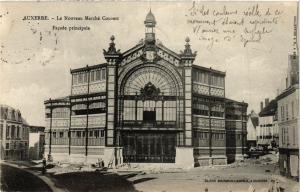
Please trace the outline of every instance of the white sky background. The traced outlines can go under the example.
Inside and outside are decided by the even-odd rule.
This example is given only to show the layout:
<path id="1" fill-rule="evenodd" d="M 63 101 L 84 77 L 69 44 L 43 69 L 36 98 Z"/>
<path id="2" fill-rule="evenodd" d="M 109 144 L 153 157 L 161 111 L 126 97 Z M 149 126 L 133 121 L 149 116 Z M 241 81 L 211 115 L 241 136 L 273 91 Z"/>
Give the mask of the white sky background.
<path id="1" fill-rule="evenodd" d="M 150 3 L 146 2 L 140 3 L 135 2 L 103 3 L 25 3 L 15 2 L 13 3 L 0 3 L 0 41 L 1 45 L 0 76 L 0 103 L 20 109 L 23 117 L 32 125 L 44 125 L 44 100 L 69 95 L 71 78 L 70 69 L 97 64 L 105 62 L 102 51 L 108 47 L 110 35 L 115 35 L 116 48 L 125 51 L 136 45 L 138 41 L 144 37 L 144 19 L 150 8 Z M 207 48 L 207 42 L 198 40 L 187 20 L 188 9 L 192 7 L 192 2 L 151 2 L 151 8 L 157 20 L 156 37 L 168 48 L 178 53 L 184 49 L 186 35 L 190 37 L 192 50 L 198 52 L 195 64 L 220 70 L 226 71 L 226 97 L 241 101 L 243 100 L 249 104 L 248 112 L 253 109 L 259 113 L 259 103 L 267 97 L 273 99 L 276 95 L 277 89 L 283 89 L 287 70 L 288 56 L 292 51 L 293 33 L 293 18 L 297 11 L 297 2 L 272 2 L 258 3 L 260 8 L 264 10 L 269 7 L 273 9 L 277 8 L 283 11 L 278 24 L 273 27 L 271 35 L 264 36 L 260 43 L 250 43 L 244 48 L 238 37 L 235 41 L 215 43 L 211 50 Z M 56 21 L 52 20 L 46 21 L 23 21 L 22 18 L 27 15 L 45 15 L 49 17 L 64 16 L 106 16 L 119 17 L 120 21 Z M 230 9 L 244 9 L 258 2 L 249 3 L 201 2 L 207 7 L 216 7 L 221 9 L 225 5 Z M 52 31 L 52 25 L 61 26 L 89 26 L 91 31 Z"/>

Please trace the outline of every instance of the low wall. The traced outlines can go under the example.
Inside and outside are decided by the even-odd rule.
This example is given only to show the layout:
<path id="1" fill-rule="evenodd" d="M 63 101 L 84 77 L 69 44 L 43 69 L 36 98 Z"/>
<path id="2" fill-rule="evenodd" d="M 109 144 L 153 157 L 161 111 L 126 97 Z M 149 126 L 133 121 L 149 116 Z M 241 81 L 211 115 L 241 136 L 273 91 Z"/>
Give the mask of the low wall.
<path id="1" fill-rule="evenodd" d="M 51 158 L 53 162 L 67 163 L 82 164 L 94 164 L 98 163 L 101 159 L 104 161 L 104 166 L 108 167 L 106 166 L 114 167 L 123 163 L 122 151 L 122 147 L 101 147 L 101 149 L 97 155 L 94 151 L 92 155 L 88 153 L 87 157 L 84 153 L 76 153 L 70 154 L 65 152 L 63 153 L 51 153 Z M 44 158 L 49 159 L 48 156 L 48 150 L 45 150 Z"/>

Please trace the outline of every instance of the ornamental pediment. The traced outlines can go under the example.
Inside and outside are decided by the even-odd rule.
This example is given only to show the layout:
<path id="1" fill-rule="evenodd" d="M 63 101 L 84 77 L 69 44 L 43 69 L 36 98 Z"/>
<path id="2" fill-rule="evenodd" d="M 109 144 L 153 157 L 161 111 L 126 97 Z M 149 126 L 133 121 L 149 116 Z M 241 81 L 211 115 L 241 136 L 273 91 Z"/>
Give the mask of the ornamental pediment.
<path id="1" fill-rule="evenodd" d="M 139 44 L 138 44 L 134 47 L 123 53 L 123 57 L 120 66 L 124 66 L 136 60 L 141 60 L 145 63 L 149 62 L 150 63 L 155 63 L 160 60 L 163 60 L 176 66 L 179 66 L 180 60 L 180 58 L 178 54 L 170 50 L 164 46 L 160 43 L 151 48 L 147 47 L 146 46 L 145 44 L 140 42 Z"/>

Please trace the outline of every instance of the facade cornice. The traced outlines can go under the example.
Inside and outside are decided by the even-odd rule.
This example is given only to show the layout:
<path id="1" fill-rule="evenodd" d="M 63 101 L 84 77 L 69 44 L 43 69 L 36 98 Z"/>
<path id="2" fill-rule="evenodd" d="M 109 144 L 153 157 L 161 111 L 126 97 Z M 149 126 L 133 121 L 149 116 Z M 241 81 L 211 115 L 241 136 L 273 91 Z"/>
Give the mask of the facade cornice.
<path id="1" fill-rule="evenodd" d="M 179 55 L 173 51 L 166 47 L 161 43 L 157 43 L 159 44 L 156 44 L 156 46 L 169 54 L 173 56 L 177 59 L 180 60 L 181 59 Z"/>
<path id="2" fill-rule="evenodd" d="M 284 98 L 285 97 L 286 97 L 291 94 L 295 92 L 297 88 L 298 90 L 299 88 L 299 84 L 294 84 L 296 85 L 291 86 L 286 89 L 280 94 L 276 97 L 276 99 L 277 101 Z"/>
<path id="3" fill-rule="evenodd" d="M 283 121 L 278 122 L 278 125 L 286 125 L 293 124 L 298 123 L 296 122 L 300 119 L 297 117 L 296 118 Z"/>
<path id="4" fill-rule="evenodd" d="M 107 66 L 107 63 L 101 63 L 103 64 L 99 64 L 88 66 L 88 65 L 85 67 L 78 68 L 74 69 L 71 69 L 70 72 L 72 74 L 78 72 L 88 71 L 91 70 L 99 68 L 102 68 Z"/>
<path id="5" fill-rule="evenodd" d="M 224 76 L 226 76 L 226 72 L 221 71 L 209 68 L 208 68 L 201 66 L 196 65 L 192 65 L 193 68 L 206 71 L 209 72 L 210 72 Z"/>
<path id="6" fill-rule="evenodd" d="M 123 58 L 129 55 L 139 49 L 144 47 L 145 43 L 144 45 L 144 42 L 141 42 L 139 43 L 133 47 L 122 53 Z"/>
<path id="7" fill-rule="evenodd" d="M 65 97 L 53 99 L 50 98 L 50 99 L 44 101 L 44 104 L 55 103 L 64 103 L 69 104 L 70 102 L 70 97 L 68 96 L 66 97 Z"/>

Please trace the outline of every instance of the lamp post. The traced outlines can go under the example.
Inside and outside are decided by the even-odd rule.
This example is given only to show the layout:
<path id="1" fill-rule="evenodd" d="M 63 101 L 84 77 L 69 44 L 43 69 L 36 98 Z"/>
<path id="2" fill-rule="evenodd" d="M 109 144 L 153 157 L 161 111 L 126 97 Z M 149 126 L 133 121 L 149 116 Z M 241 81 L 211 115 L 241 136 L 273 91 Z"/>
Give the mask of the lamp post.
<path id="1" fill-rule="evenodd" d="M 53 117 L 52 112 L 53 114 L 52 102 L 51 98 L 49 99 L 50 105 L 50 121 L 49 130 L 50 128 L 49 133 L 49 150 L 48 157 L 47 157 L 50 162 L 52 161 L 51 149 L 52 145 L 52 115 Z"/>

